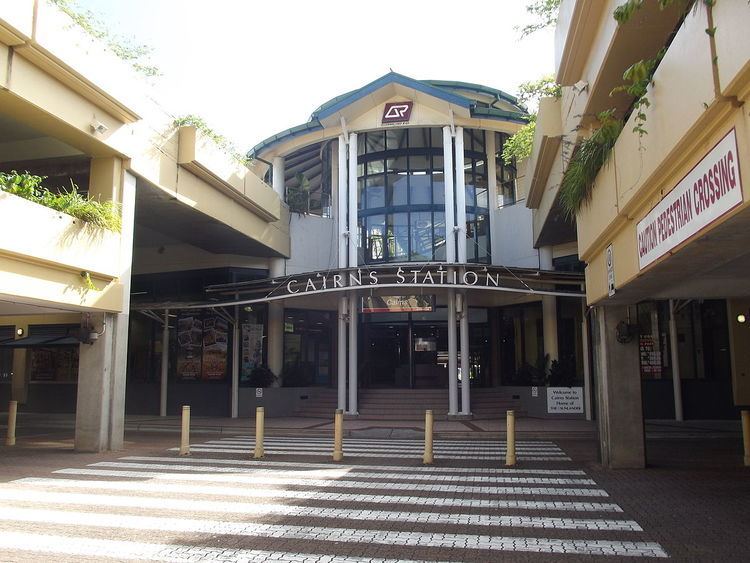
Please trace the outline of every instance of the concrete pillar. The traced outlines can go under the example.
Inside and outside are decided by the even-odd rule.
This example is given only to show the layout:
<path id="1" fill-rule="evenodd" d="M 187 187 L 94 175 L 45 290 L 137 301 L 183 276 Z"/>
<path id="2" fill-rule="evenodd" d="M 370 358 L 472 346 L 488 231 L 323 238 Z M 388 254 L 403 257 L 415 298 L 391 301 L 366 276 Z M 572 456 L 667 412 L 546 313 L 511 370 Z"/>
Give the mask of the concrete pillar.
<path id="1" fill-rule="evenodd" d="M 458 352 L 457 347 L 456 314 L 456 296 L 455 289 L 448 289 L 448 296 L 448 368 L 449 416 L 455 416 L 458 412 L 458 392 L 457 369 L 457 358 Z M 452 275 L 452 269 L 449 269 L 449 279 Z"/>
<path id="2" fill-rule="evenodd" d="M 593 416 L 592 409 L 592 401 L 590 353 L 588 332 L 589 334 L 589 326 L 586 303 L 582 301 L 582 321 L 581 326 L 583 375 L 584 379 L 584 404 L 586 420 L 592 420 Z"/>
<path id="3" fill-rule="evenodd" d="M 445 218 L 446 240 L 446 262 L 449 264 L 454 263 L 456 258 L 455 249 L 455 242 L 456 238 L 454 230 L 455 225 L 454 204 L 453 173 L 453 141 L 450 126 L 444 126 L 443 131 L 444 182 Z"/>
<path id="4" fill-rule="evenodd" d="M 280 156 L 273 157 L 272 166 L 272 188 L 279 196 L 282 201 L 285 201 L 285 166 L 284 157 Z"/>
<path id="5" fill-rule="evenodd" d="M 28 371 L 29 358 L 28 349 L 24 348 L 13 349 L 11 385 L 11 399 L 17 401 L 20 406 L 27 402 L 28 396 L 29 369 Z M 29 328 L 28 324 L 16 324 L 14 328 L 14 337 L 16 340 L 29 336 Z M 23 330 L 22 335 L 18 335 L 18 328 Z"/>
<path id="6" fill-rule="evenodd" d="M 85 452 L 101 452 L 111 449 L 110 443 L 113 400 L 113 370 L 115 313 L 85 315 L 82 324 L 84 330 L 92 329 L 98 333 L 102 333 L 93 344 L 80 344 L 75 436 L 75 450 Z"/>
<path id="7" fill-rule="evenodd" d="M 100 329 L 105 331 L 93 345 L 82 344 L 79 369 L 75 443 L 76 450 L 97 452 L 108 450 L 119 450 L 123 448 L 124 436 L 125 400 L 129 322 L 131 272 L 135 208 L 136 177 L 122 168 L 122 161 L 118 158 L 97 158 L 92 160 L 89 193 L 103 200 L 110 199 L 121 203 L 122 225 L 120 251 L 120 282 L 124 297 L 122 311 L 116 314 L 92 315 L 92 319 L 99 316 L 101 323 L 93 322 L 93 327 L 98 333 Z"/>
<path id="8" fill-rule="evenodd" d="M 359 296 L 353 291 L 349 298 L 349 402 L 349 407 L 348 414 L 353 415 L 358 415 L 358 305 Z"/>
<path id="9" fill-rule="evenodd" d="M 337 333 L 337 408 L 346 412 L 346 398 L 347 356 L 347 327 L 345 318 L 348 310 L 348 300 L 346 296 L 338 298 Z"/>
<path id="10" fill-rule="evenodd" d="M 543 321 L 543 330 L 544 352 L 549 359 L 550 363 L 559 358 L 558 345 L 556 296 L 542 295 Z M 540 269 L 545 270 L 554 270 L 552 248 L 551 246 L 539 247 Z"/>
<path id="11" fill-rule="evenodd" d="M 470 394 L 471 390 L 470 383 L 470 355 L 469 351 L 470 347 L 469 338 L 469 313 L 468 308 L 467 293 L 460 294 L 461 309 L 459 318 L 461 361 L 461 415 L 466 416 L 471 416 L 470 399 Z"/>
<path id="12" fill-rule="evenodd" d="M 239 377 L 241 357 L 241 338 L 239 312 L 239 306 L 234 306 L 234 322 L 232 328 L 233 339 L 232 350 L 231 396 L 231 418 L 238 418 L 239 394 Z"/>
<path id="13" fill-rule="evenodd" d="M 278 376 L 282 373 L 283 367 L 284 312 L 284 307 L 282 302 L 278 301 L 270 301 L 268 304 L 268 340 L 267 344 L 268 352 L 268 367 L 274 374 Z M 273 278 L 285 276 L 285 260 L 281 258 L 274 258 L 269 260 L 269 276 Z"/>
<path id="14" fill-rule="evenodd" d="M 639 356 L 639 346 L 637 337 L 626 343 L 617 342 L 616 329 L 619 322 L 628 322 L 627 306 L 599 306 L 594 309 L 592 324 L 593 332 L 594 360 L 598 386 L 598 421 L 601 462 L 604 467 L 613 469 L 636 468 L 644 468 L 646 459 Z"/>
<path id="15" fill-rule="evenodd" d="M 669 323 L 670 343 L 674 401 L 675 420 L 680 421 L 684 421 L 681 387 L 681 380 L 679 356 L 677 330 L 675 312 L 675 301 L 670 299 L 669 303 L 670 311 Z"/>
<path id="16" fill-rule="evenodd" d="M 167 416 L 168 381 L 169 349 L 169 309 L 165 309 L 164 315 L 162 337 L 162 350 L 161 361 L 160 384 L 160 416 L 163 417 Z"/>
<path id="17" fill-rule="evenodd" d="M 466 239 L 466 197 L 465 184 L 464 161 L 464 148 L 463 127 L 457 127 L 455 137 L 455 171 L 456 217 L 457 261 L 463 265 L 467 262 Z"/>

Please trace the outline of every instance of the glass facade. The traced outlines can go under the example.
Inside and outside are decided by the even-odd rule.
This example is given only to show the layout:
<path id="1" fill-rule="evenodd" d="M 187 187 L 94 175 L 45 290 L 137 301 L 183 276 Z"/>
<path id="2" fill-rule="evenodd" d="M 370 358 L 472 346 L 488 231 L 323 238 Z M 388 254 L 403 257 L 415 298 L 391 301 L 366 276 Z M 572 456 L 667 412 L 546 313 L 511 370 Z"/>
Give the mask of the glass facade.
<path id="1" fill-rule="evenodd" d="M 444 174 L 442 129 L 438 128 L 421 128 L 417 129 L 392 129 L 358 134 L 358 187 L 359 247 L 364 263 L 445 261 L 446 236 L 444 206 Z M 469 130 L 465 133 L 465 155 L 464 164 L 466 187 L 467 237 L 466 241 L 468 262 L 489 262 L 489 203 L 484 132 Z"/>

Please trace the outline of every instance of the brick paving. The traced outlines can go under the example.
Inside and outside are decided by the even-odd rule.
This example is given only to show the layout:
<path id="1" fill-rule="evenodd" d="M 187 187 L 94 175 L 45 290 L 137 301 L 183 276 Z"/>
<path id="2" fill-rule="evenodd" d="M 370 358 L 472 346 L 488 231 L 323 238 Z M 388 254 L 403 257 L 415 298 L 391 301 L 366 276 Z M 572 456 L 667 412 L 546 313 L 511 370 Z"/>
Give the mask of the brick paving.
<path id="1" fill-rule="evenodd" d="M 422 466 L 419 440 L 347 439 L 343 464 L 330 462 L 331 442 L 326 438 L 267 437 L 265 460 L 251 460 L 252 439 L 246 434 L 194 439 L 191 457 L 179 457 L 174 450 L 176 435 L 129 434 L 125 453 L 72 454 L 69 437 L 63 432 L 23 438 L 15 448 L 0 448 L 0 561 L 91 561 L 114 560 L 171 561 L 452 561 L 622 559 L 668 557 L 678 560 L 743 560 L 748 552 L 750 473 L 742 467 L 736 439 L 659 440 L 649 444 L 649 454 L 655 466 L 644 471 L 603 471 L 596 463 L 595 443 L 591 439 L 520 440 L 518 467 L 503 468 L 504 444 L 498 441 L 442 441 L 436 445 L 436 466 Z"/>

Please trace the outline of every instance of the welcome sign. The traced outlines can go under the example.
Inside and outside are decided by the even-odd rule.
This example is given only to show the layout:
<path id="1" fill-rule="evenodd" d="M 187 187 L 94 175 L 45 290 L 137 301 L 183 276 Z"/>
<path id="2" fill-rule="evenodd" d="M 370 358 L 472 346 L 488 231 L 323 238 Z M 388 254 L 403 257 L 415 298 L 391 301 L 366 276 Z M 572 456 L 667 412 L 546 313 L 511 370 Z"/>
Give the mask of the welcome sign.
<path id="1" fill-rule="evenodd" d="M 742 203 L 743 199 L 735 129 L 731 130 L 638 224 L 637 229 L 637 244 L 639 259 L 639 270 L 644 268 L 710 224 Z"/>

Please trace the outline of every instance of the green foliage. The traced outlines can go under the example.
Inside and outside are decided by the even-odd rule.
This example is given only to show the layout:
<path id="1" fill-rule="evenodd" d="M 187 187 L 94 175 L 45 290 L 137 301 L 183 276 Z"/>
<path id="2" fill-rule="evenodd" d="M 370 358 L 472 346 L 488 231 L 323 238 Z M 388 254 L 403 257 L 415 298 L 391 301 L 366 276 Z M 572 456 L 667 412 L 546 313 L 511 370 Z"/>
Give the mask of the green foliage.
<path id="1" fill-rule="evenodd" d="M 513 135 L 508 138 L 503 145 L 502 156 L 503 162 L 507 165 L 511 165 L 514 161 L 519 162 L 527 158 L 531 155 L 536 123 L 536 116 L 532 115 L 529 119 L 529 123 L 523 126 Z"/>
<path id="2" fill-rule="evenodd" d="M 537 18 L 536 22 L 524 26 L 516 29 L 520 32 L 520 37 L 523 38 L 535 32 L 556 24 L 559 7 L 561 0 L 532 0 L 526 7 L 526 11 Z"/>
<path id="3" fill-rule="evenodd" d="M 0 190 L 4 191 L 69 215 L 96 226 L 117 232 L 121 231 L 122 224 L 119 204 L 111 201 L 101 201 L 79 194 L 76 187 L 71 181 L 71 187 L 58 192 L 54 192 L 42 186 L 44 178 L 27 172 L 23 173 L 13 171 L 9 173 L 0 172 Z"/>
<path id="4" fill-rule="evenodd" d="M 600 126 L 590 137 L 579 142 L 564 174 L 560 185 L 559 196 L 562 209 L 569 218 L 573 218 L 584 204 L 590 200 L 592 188 L 597 175 L 607 159 L 623 127 L 622 121 L 614 117 L 614 110 L 609 110 L 598 114 Z"/>
<path id="5" fill-rule="evenodd" d="M 81 271 L 80 274 L 84 285 L 87 290 L 100 291 L 93 282 L 91 278 L 90 272 L 86 271 Z"/>
<path id="6" fill-rule="evenodd" d="M 180 116 L 174 119 L 173 123 L 174 127 L 189 126 L 193 126 L 203 135 L 215 143 L 219 148 L 230 156 L 238 163 L 246 166 L 249 163 L 250 159 L 239 151 L 231 141 L 211 128 L 203 118 L 194 114 L 187 114 L 189 115 Z"/>
<path id="7" fill-rule="evenodd" d="M 618 24 L 622 25 L 631 19 L 631 18 L 636 12 L 642 8 L 646 0 L 628 0 L 615 9 L 613 15 Z M 658 0 L 658 6 L 661 11 L 678 2 L 683 4 L 686 6 L 690 5 L 694 0 Z"/>
<path id="8" fill-rule="evenodd" d="M 556 83 L 553 75 L 546 75 L 537 80 L 524 82 L 519 85 L 517 97 L 520 103 L 527 104 L 531 102 L 537 105 L 540 98 L 549 97 L 560 98 L 562 94 L 561 86 Z"/>
<path id="9" fill-rule="evenodd" d="M 633 131 L 641 137 L 647 133 L 645 127 L 646 117 L 644 110 L 650 106 L 650 102 L 646 95 L 647 94 L 648 86 L 652 83 L 653 75 L 664 55 L 666 51 L 663 47 L 653 59 L 640 60 L 629 67 L 623 74 L 623 79 L 629 83 L 614 88 L 610 94 L 612 95 L 618 92 L 623 92 L 635 98 L 633 105 L 634 125 Z"/>
<path id="10" fill-rule="evenodd" d="M 248 380 L 251 387 L 270 387 L 275 381 L 276 377 L 268 367 L 260 365 L 253 368 L 250 373 Z"/>
<path id="11" fill-rule="evenodd" d="M 152 77 L 161 75 L 158 67 L 147 64 L 147 58 L 154 51 L 150 46 L 134 44 L 130 39 L 115 35 L 108 31 L 105 26 L 91 11 L 83 9 L 73 0 L 47 0 L 50 4 L 54 5 L 67 15 L 80 27 L 91 36 L 105 43 L 114 54 L 123 60 L 129 62 L 134 69 L 145 76 Z"/>

